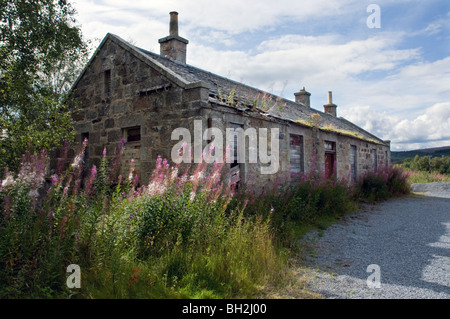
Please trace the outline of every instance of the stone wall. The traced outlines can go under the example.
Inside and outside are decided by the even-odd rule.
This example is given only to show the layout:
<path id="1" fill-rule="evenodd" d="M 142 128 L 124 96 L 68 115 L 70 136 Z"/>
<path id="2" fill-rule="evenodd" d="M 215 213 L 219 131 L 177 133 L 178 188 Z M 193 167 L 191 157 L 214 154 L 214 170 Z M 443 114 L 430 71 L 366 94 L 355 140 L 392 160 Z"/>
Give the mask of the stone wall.
<path id="1" fill-rule="evenodd" d="M 79 110 L 74 113 L 76 136 L 76 142 L 80 142 L 88 133 L 89 145 L 89 153 L 88 165 L 100 165 L 103 149 L 106 148 L 108 157 L 112 158 L 121 139 L 126 137 L 126 129 L 136 127 L 140 128 L 140 141 L 126 142 L 125 147 L 121 174 L 128 177 L 130 160 L 134 158 L 141 182 L 146 184 L 158 156 L 170 159 L 171 142 L 171 132 L 176 128 L 188 125 L 189 119 L 199 117 L 199 106 L 207 97 L 207 89 L 200 87 L 194 87 L 187 89 L 182 88 L 173 83 L 165 76 L 161 74 L 128 51 L 109 40 L 107 40 L 75 87 L 72 96 L 77 102 Z M 110 74 L 105 77 L 106 71 Z"/>
<path id="2" fill-rule="evenodd" d="M 241 176 L 246 183 L 256 187 L 269 183 L 289 181 L 297 177 L 291 177 L 290 168 L 290 134 L 300 135 L 303 139 L 303 172 L 307 174 L 314 169 L 314 175 L 323 176 L 325 168 L 325 154 L 324 141 L 330 141 L 335 143 L 336 177 L 340 179 L 351 180 L 351 164 L 350 149 L 352 145 L 356 146 L 356 179 L 368 171 L 374 170 L 371 154 L 372 150 L 377 150 L 377 163 L 378 169 L 388 166 L 390 162 L 390 150 L 388 146 L 340 134 L 312 129 L 308 127 L 256 115 L 251 115 L 236 111 L 229 107 L 221 107 L 216 104 L 202 110 L 203 125 L 206 129 L 208 117 L 212 119 L 212 126 L 219 128 L 223 131 L 232 123 L 241 125 L 244 130 L 251 127 L 256 128 L 279 128 L 279 147 L 280 161 L 278 174 L 270 175 L 260 175 L 261 163 L 246 163 L 241 166 Z M 246 141 L 246 155 L 250 151 L 248 141 Z M 225 165 L 225 173 L 230 166 Z M 223 143 L 227 142 L 224 137 Z"/>

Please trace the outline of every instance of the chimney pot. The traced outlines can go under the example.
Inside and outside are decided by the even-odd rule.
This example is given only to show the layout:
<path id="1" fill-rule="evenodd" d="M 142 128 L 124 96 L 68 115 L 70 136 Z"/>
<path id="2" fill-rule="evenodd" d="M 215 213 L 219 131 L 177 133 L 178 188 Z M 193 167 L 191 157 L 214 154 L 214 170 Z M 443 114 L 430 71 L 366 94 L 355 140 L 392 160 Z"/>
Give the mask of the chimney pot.
<path id="1" fill-rule="evenodd" d="M 173 11 L 171 12 L 170 13 L 170 20 L 169 31 L 169 35 L 174 35 L 178 36 L 178 12 L 174 11 Z"/>
<path id="2" fill-rule="evenodd" d="M 324 105 L 324 112 L 329 114 L 335 117 L 337 116 L 337 110 L 336 112 L 337 106 L 338 105 L 333 104 L 332 101 L 332 91 L 328 91 L 328 104 Z"/>

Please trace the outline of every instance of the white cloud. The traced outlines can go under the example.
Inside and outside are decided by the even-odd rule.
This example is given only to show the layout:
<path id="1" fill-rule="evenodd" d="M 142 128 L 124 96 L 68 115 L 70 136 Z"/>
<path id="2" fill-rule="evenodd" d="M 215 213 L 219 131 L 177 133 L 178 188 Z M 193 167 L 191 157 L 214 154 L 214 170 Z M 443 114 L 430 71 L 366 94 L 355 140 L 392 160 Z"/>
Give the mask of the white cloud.
<path id="1" fill-rule="evenodd" d="M 395 69 L 406 62 L 415 61 L 419 55 L 419 49 L 395 50 L 396 43 L 401 39 L 401 34 L 386 34 L 384 36 L 377 36 L 362 40 L 346 41 L 340 36 L 334 35 L 318 36 L 288 35 L 263 41 L 254 51 L 218 50 L 202 45 L 192 43 L 188 49 L 188 62 L 205 69 L 263 89 L 267 89 L 273 86 L 279 89 L 288 83 L 286 90 L 289 98 L 293 98 L 293 93 L 304 85 L 313 94 L 312 99 L 316 99 L 318 93 L 332 90 L 343 96 L 342 103 L 349 103 L 354 99 L 365 98 L 357 94 L 355 90 L 365 90 L 365 86 L 371 86 L 371 82 L 361 81 L 358 77 L 362 74 L 380 71 L 390 71 L 395 74 Z M 366 92 L 364 96 L 368 98 L 379 90 L 372 88 L 372 92 Z"/>
<path id="2" fill-rule="evenodd" d="M 424 148 L 448 145 L 450 144 L 450 102 L 444 102 L 442 103 L 437 103 L 425 109 L 424 113 L 412 119 L 402 119 L 401 117 L 389 115 L 385 112 L 378 112 L 369 106 L 355 106 L 348 109 L 343 117 L 357 124 L 381 138 L 391 140 L 392 144 L 393 150 L 399 150 L 417 148 Z"/>

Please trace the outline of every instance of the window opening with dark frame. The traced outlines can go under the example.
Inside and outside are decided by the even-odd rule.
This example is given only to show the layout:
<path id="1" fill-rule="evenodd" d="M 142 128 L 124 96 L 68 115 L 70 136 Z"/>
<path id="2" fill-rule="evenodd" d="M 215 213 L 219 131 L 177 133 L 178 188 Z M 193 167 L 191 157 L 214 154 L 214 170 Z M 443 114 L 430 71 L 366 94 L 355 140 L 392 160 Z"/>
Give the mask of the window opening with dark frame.
<path id="1" fill-rule="evenodd" d="M 105 97 L 109 97 L 110 96 L 111 88 L 111 70 L 105 70 L 104 75 L 104 95 Z"/>
<path id="2" fill-rule="evenodd" d="M 232 149 L 230 149 L 232 161 L 230 164 L 230 182 L 235 185 L 236 191 L 239 187 L 241 182 L 241 166 L 238 160 L 240 160 L 238 154 L 240 144 L 239 143 L 243 142 L 241 138 L 242 131 L 240 132 L 239 128 L 243 129 L 242 125 L 231 123 L 230 122 L 229 127 L 235 130 L 235 134 L 232 136 L 233 140 L 233 145 Z"/>
<path id="3" fill-rule="evenodd" d="M 136 127 L 125 128 L 124 130 L 124 134 L 123 135 L 126 140 L 126 142 L 133 142 L 140 141 L 141 139 L 141 131 L 140 126 L 136 126 Z"/>

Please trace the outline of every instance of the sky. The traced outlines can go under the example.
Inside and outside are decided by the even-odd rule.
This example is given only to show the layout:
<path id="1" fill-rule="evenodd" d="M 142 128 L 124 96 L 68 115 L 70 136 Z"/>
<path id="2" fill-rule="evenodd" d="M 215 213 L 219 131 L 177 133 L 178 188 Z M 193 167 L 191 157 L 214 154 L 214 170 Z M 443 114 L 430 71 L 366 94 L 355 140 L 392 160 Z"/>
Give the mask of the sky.
<path id="1" fill-rule="evenodd" d="M 73 0 L 72 4 L 77 11 L 77 20 L 85 37 L 96 47 L 109 31 L 139 47 L 159 53 L 158 39 L 169 35 L 169 12 L 178 11 L 179 35 L 189 40 L 187 48 L 187 63 L 194 66 L 267 91 L 281 97 L 294 100 L 294 93 L 304 87 L 311 95 L 311 108 L 323 111 L 323 105 L 327 104 L 328 90 L 333 92 L 333 103 L 337 105 L 337 115 L 353 122 L 382 139 L 391 141 L 391 150 L 396 151 L 433 147 L 450 146 L 450 0 L 276 0 L 132 0 Z"/>

